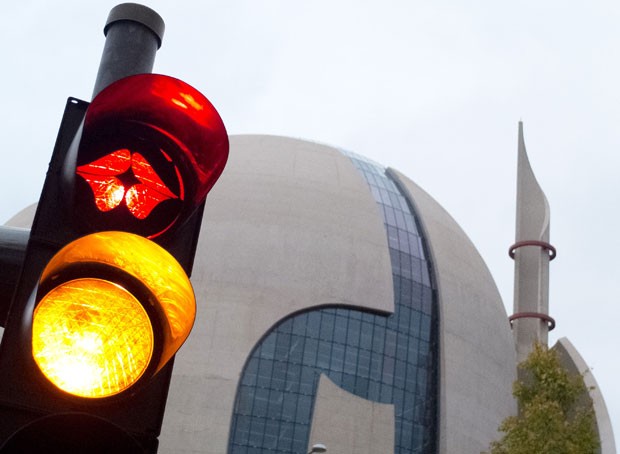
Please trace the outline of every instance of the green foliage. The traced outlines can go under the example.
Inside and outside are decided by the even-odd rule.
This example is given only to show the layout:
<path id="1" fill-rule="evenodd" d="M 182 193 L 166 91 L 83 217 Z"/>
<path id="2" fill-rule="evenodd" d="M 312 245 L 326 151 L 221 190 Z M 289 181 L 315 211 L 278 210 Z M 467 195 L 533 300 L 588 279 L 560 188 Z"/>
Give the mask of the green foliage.
<path id="1" fill-rule="evenodd" d="M 491 444 L 490 454 L 594 454 L 598 452 L 599 443 L 594 424 L 594 414 L 591 402 L 586 396 L 586 389 L 581 375 L 571 376 L 562 366 L 556 352 L 536 344 L 534 350 L 524 362 L 519 365 L 521 379 L 516 381 L 513 388 L 513 394 L 517 400 L 519 408 L 519 416 L 509 417 L 503 421 L 499 429 L 504 435 L 502 439 Z"/>

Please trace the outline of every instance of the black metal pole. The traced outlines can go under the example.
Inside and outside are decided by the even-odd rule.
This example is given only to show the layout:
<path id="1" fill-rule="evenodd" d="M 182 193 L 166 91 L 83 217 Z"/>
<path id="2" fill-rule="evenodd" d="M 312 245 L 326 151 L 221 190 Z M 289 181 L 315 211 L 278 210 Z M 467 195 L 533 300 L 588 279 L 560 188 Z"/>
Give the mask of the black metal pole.
<path id="1" fill-rule="evenodd" d="M 152 72 L 156 52 L 161 45 L 165 27 L 163 19 L 153 10 L 145 6 L 133 3 L 125 3 L 116 6 L 110 12 L 104 30 L 106 40 L 93 92 L 93 98 L 106 87 L 117 80 L 131 75 Z"/>

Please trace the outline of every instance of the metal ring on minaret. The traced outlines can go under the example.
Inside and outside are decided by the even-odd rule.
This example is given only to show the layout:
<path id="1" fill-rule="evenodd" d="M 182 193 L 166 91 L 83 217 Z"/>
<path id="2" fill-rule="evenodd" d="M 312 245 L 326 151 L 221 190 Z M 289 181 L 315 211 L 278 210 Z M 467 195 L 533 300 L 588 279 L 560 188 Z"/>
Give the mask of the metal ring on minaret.
<path id="1" fill-rule="evenodd" d="M 550 316 L 546 314 L 535 312 L 520 312 L 514 314 L 509 317 L 509 321 L 512 328 L 512 322 L 517 319 L 524 318 L 537 318 L 547 322 L 549 332 L 555 328 L 556 324 L 555 320 Z"/>
<path id="2" fill-rule="evenodd" d="M 526 240 L 517 242 L 511 246 L 510 245 L 509 251 L 509 255 L 513 260 L 515 257 L 515 253 L 516 249 L 526 246 L 538 246 L 548 251 L 549 251 L 549 260 L 554 260 L 557 254 L 555 247 L 548 243 L 543 241 L 535 240 Z"/>

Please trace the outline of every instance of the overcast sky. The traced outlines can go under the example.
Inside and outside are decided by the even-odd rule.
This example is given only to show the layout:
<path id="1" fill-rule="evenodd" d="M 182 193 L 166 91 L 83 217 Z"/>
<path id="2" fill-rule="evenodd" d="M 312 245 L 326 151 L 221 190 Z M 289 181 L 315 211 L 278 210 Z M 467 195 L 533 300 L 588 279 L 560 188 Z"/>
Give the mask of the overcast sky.
<path id="1" fill-rule="evenodd" d="M 558 321 L 550 340 L 568 336 L 592 369 L 606 400 L 617 435 L 620 428 L 620 387 L 615 385 L 620 369 L 617 353 L 620 341 L 620 215 L 620 182 L 616 175 L 620 168 L 620 4 L 616 1 L 458 1 L 226 0 L 153 0 L 143 3 L 159 12 L 166 22 L 166 34 L 153 71 L 179 77 L 202 91 L 218 109 L 230 134 L 257 133 L 282 135 L 314 140 L 359 153 L 408 175 L 442 204 L 460 224 L 478 248 L 496 280 L 508 313 L 512 313 L 513 264 L 506 251 L 514 241 L 514 224 L 518 120 L 522 119 L 530 161 L 551 206 L 551 242 L 559 251 L 551 266 L 550 314 Z M 102 29 L 110 9 L 121 1 L 24 0 L 3 3 L 0 36 L 1 73 L 0 148 L 1 163 L 0 224 L 38 198 L 67 96 L 90 100 L 104 40 Z"/>

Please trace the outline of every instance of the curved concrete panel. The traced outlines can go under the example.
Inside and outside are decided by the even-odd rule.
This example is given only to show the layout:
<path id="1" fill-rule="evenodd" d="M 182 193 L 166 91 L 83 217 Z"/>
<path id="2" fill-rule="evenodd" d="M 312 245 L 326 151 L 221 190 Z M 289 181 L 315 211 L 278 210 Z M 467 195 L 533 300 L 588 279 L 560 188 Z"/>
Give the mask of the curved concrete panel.
<path id="1" fill-rule="evenodd" d="M 573 345 L 566 337 L 558 340 L 553 348 L 558 352 L 561 361 L 564 367 L 572 374 L 582 374 L 586 388 L 588 389 L 588 395 L 591 400 L 595 414 L 596 429 L 598 432 L 600 443 L 600 454 L 616 454 L 615 442 L 609 414 L 600 389 L 589 367 Z"/>
<path id="2" fill-rule="evenodd" d="M 372 454 L 393 452 L 394 448 L 395 425 L 394 406 L 390 404 L 382 404 L 366 400 L 347 392 L 332 382 L 326 375 L 322 374 L 319 380 L 313 415 L 309 450 L 314 443 L 321 443 L 327 446 L 328 452 L 339 453 Z"/>
<path id="3" fill-rule="evenodd" d="M 162 452 L 203 452 L 220 454 L 226 452 L 229 428 L 237 384 L 245 361 L 253 347 L 280 319 L 297 311 L 318 305 L 345 304 L 364 307 L 388 313 L 393 311 L 392 273 L 385 230 L 377 207 L 366 184 L 349 159 L 333 148 L 299 140 L 267 136 L 231 136 L 230 159 L 221 179 L 209 195 L 192 278 L 199 306 L 197 322 L 188 341 L 177 355 L 161 440 Z"/>
<path id="4" fill-rule="evenodd" d="M 418 186 L 399 172 L 389 168 L 390 173 L 408 194 L 423 226 L 435 271 L 439 305 L 440 343 L 440 367 L 439 452 L 443 454 L 479 452 L 488 448 L 490 442 L 498 437 L 497 428 L 505 417 L 516 414 L 516 404 L 512 396 L 512 385 L 516 377 L 516 366 L 514 342 L 501 297 L 486 265 L 469 239 L 455 221 L 440 205 Z"/>
<path id="5" fill-rule="evenodd" d="M 19 212 L 8 220 L 4 225 L 11 227 L 26 228 L 30 229 L 32 225 L 36 211 L 37 203 L 33 203 Z"/>

